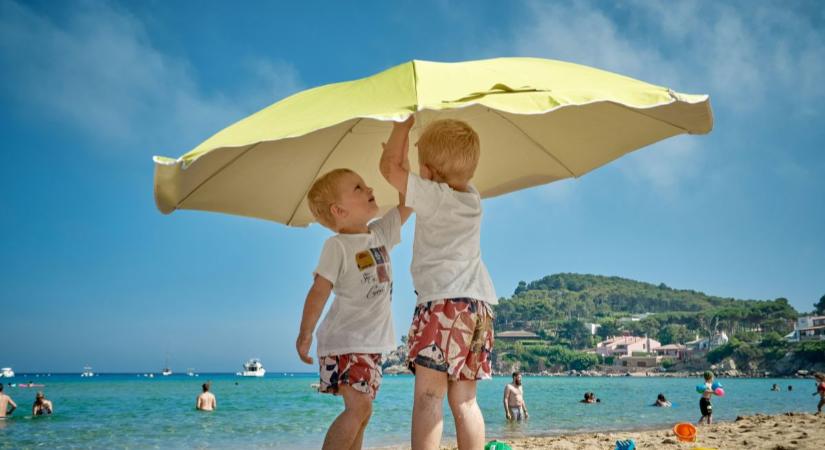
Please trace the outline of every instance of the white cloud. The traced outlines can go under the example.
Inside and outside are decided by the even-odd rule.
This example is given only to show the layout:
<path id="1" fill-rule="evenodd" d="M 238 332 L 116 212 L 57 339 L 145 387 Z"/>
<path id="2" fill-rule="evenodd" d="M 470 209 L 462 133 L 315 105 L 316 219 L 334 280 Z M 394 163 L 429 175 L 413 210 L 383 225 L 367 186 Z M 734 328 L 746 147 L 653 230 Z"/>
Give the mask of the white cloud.
<path id="1" fill-rule="evenodd" d="M 662 141 L 649 147 L 625 156 L 616 163 L 618 168 L 631 179 L 649 184 L 654 187 L 657 191 L 666 195 L 673 195 L 679 187 L 680 183 L 698 174 L 703 164 L 703 156 L 700 145 L 694 136 L 678 136 L 668 140 Z"/>
<path id="2" fill-rule="evenodd" d="M 237 91 L 208 93 L 196 82 L 189 64 L 154 47 L 145 27 L 137 18 L 104 2 L 89 2 L 78 5 L 65 20 L 58 23 L 26 6 L 9 0 L 0 3 L 0 60 L 4 68 L 3 85 L 20 110 L 33 117 L 56 119 L 78 128 L 109 148 L 118 148 L 148 145 L 170 147 L 172 152 L 182 152 L 221 128 L 251 112 L 299 89 L 300 83 L 297 71 L 287 62 L 250 61 L 248 79 L 239 80 Z"/>
<path id="3" fill-rule="evenodd" d="M 805 12 L 775 3 L 749 3 L 746 7 L 717 2 L 686 1 L 682 2 L 641 0 L 619 4 L 591 1 L 553 2 L 530 2 L 522 21 L 511 32 L 509 42 L 493 44 L 497 48 L 512 48 L 518 54 L 572 61 L 624 74 L 682 92 L 711 94 L 715 106 L 740 115 L 759 113 L 766 108 L 785 108 L 792 114 L 808 114 L 820 110 L 825 91 L 825 33 Z M 701 137 L 687 137 L 668 140 L 618 161 L 622 172 L 635 179 L 647 180 L 655 188 L 667 194 L 673 194 L 684 181 L 697 172 L 704 162 L 702 149 L 706 141 Z"/>

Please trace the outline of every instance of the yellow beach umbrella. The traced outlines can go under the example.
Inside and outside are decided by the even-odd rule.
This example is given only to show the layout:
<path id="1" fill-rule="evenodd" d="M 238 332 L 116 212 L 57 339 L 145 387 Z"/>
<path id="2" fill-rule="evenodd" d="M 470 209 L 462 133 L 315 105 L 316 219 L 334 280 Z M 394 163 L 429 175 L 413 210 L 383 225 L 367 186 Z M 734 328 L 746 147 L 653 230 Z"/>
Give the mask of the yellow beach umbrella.
<path id="1" fill-rule="evenodd" d="M 297 93 L 229 126 L 179 158 L 155 157 L 155 199 L 159 210 L 167 214 L 177 209 L 205 210 L 265 219 L 294 226 L 304 226 L 313 221 L 304 197 L 315 179 L 331 169 L 345 167 L 357 171 L 374 190 L 379 205 L 387 209 L 397 203 L 397 195 L 378 173 L 381 145 L 389 136 L 392 121 L 400 121 L 414 113 L 417 119 L 409 140 L 414 144 L 421 129 L 434 119 L 455 118 L 466 121 L 479 133 L 482 151 L 478 168 L 472 182 L 484 198 L 571 177 L 578 177 L 625 154 L 674 135 L 709 133 L 713 123 L 709 96 L 681 94 L 665 88 L 601 70 L 565 62 L 533 58 L 500 58 L 456 63 L 411 61 L 366 78 L 323 86 Z M 415 171 L 418 154 L 412 145 L 409 157 Z"/>

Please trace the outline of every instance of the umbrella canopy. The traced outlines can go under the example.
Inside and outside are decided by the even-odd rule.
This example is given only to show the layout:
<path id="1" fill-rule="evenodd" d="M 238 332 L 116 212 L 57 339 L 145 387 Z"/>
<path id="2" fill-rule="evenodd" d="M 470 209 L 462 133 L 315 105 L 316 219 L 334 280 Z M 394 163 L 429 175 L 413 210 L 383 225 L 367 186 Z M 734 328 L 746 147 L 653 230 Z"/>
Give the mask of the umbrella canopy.
<path id="1" fill-rule="evenodd" d="M 205 210 L 266 219 L 293 226 L 305 226 L 313 221 L 305 197 L 314 180 L 333 168 L 349 168 L 359 173 L 374 189 L 377 203 L 385 209 L 397 204 L 397 194 L 378 172 L 382 142 L 387 141 L 393 122 L 416 114 L 416 123 L 409 140 L 414 144 L 420 131 L 431 121 L 451 117 L 466 121 L 480 134 L 481 158 L 472 183 L 485 198 L 570 177 L 578 177 L 625 154 L 674 135 L 708 133 L 712 127 L 712 112 L 708 95 L 688 95 L 609 72 L 566 62 L 533 58 L 502 58 L 455 63 L 411 61 L 366 78 L 323 86 L 297 93 L 229 126 L 179 158 L 155 157 L 155 200 L 160 211 L 167 214 L 177 209 Z M 412 145 L 409 160 L 415 170 L 418 154 Z"/>

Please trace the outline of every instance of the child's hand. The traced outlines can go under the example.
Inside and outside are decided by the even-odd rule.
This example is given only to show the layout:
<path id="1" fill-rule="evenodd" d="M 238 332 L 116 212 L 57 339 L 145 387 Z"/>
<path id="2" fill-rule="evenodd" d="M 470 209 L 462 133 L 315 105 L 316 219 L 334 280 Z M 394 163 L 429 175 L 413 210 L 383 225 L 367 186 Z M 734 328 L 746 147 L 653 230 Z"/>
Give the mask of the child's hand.
<path id="1" fill-rule="evenodd" d="M 301 360 L 308 364 L 313 364 L 313 358 L 309 356 L 309 352 L 312 342 L 312 335 L 305 335 L 301 334 L 303 335 L 299 335 L 296 341 L 296 349 Z"/>

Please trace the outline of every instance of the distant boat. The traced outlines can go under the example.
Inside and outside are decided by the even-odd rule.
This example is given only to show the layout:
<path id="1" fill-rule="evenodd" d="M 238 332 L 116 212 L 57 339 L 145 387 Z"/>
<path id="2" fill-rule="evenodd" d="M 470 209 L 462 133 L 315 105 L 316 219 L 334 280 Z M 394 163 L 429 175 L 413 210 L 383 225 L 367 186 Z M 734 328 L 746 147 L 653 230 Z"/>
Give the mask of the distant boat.
<path id="1" fill-rule="evenodd" d="M 0 369 L 0 378 L 11 378 L 15 376 L 15 374 L 11 367 L 7 367 L 5 368 Z"/>
<path id="2" fill-rule="evenodd" d="M 162 376 L 169 376 L 173 374 L 172 370 L 169 367 L 168 361 L 168 357 L 167 355 L 165 366 L 163 370 L 162 371 Z"/>
<path id="3" fill-rule="evenodd" d="M 188 370 L 187 368 L 187 375 L 191 377 L 196 375 L 193 368 L 189 368 Z"/>
<path id="4" fill-rule="evenodd" d="M 263 366 L 259 358 L 254 358 L 247 361 L 243 366 L 244 370 L 242 372 L 238 372 L 235 374 L 239 376 L 250 377 L 264 377 L 266 371 Z"/>
<path id="5" fill-rule="evenodd" d="M 80 376 L 83 377 L 92 377 L 95 375 L 90 366 L 84 366 L 83 371 Z"/>

